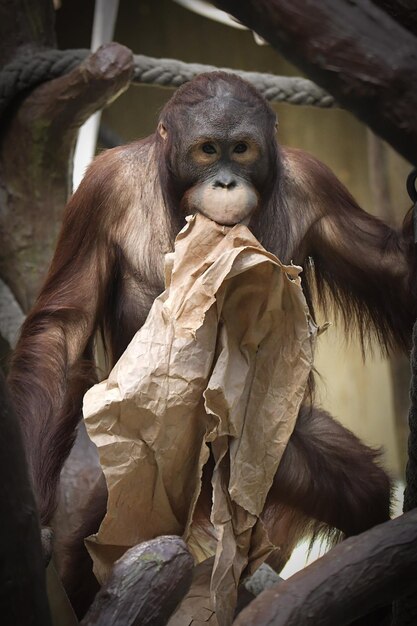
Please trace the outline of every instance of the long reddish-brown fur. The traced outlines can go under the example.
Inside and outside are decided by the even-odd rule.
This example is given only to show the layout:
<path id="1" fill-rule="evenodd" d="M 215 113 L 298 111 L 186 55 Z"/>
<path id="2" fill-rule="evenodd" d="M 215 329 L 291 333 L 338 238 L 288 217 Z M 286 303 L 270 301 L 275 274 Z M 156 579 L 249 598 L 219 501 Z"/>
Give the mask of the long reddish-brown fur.
<path id="1" fill-rule="evenodd" d="M 145 319 L 153 300 L 163 290 L 163 257 L 170 249 L 184 218 L 177 209 L 182 190 L 174 175 L 175 136 L 165 143 L 157 133 L 147 139 L 105 152 L 95 160 L 67 207 L 61 233 L 46 281 L 34 306 L 26 320 L 11 365 L 9 382 L 24 436 L 42 521 L 48 525 L 54 512 L 59 474 L 73 443 L 75 427 L 80 419 L 82 396 L 95 380 L 93 345 L 95 332 L 101 327 L 112 366 Z M 374 335 L 383 348 L 408 347 L 417 304 L 410 287 L 411 235 L 408 221 L 403 231 L 395 230 L 361 210 L 332 172 L 315 158 L 297 150 L 279 148 L 275 140 L 274 115 L 256 90 L 239 78 L 221 73 L 202 75 L 179 90 L 161 114 L 161 122 L 176 124 L 183 133 L 178 111 L 215 96 L 227 87 L 235 99 L 264 111 L 264 122 L 258 134 L 268 138 L 269 172 L 262 195 L 261 206 L 249 225 L 262 243 L 284 261 L 303 265 L 303 283 L 310 305 L 335 303 L 350 332 L 355 322 L 364 343 Z M 334 527 L 346 535 L 355 534 L 389 518 L 390 483 L 378 463 L 376 454 L 325 413 L 306 405 L 301 412 L 265 507 L 265 518 L 273 536 L 283 547 L 283 562 L 300 536 L 311 529 L 311 518 L 317 531 L 322 525 Z"/>

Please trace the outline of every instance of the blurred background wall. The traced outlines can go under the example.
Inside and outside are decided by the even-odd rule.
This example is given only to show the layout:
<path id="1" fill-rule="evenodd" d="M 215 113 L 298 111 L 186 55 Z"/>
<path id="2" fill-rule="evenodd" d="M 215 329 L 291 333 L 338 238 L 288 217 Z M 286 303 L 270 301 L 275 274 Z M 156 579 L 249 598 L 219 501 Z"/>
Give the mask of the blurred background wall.
<path id="1" fill-rule="evenodd" d="M 353 328 L 345 338 L 336 322 L 320 338 L 316 364 L 319 374 L 318 396 L 322 405 L 369 444 L 384 447 L 387 467 L 396 478 L 401 478 L 404 471 L 409 370 L 407 358 L 399 355 L 384 359 L 378 350 L 364 362 Z M 307 150 L 328 164 L 348 188 L 362 207 L 394 224 L 400 225 L 409 203 L 404 183 L 410 167 L 347 111 L 278 104 L 273 106 L 279 116 L 279 142 Z M 252 33 L 228 27 L 195 14 L 170 0 L 121 0 L 114 39 L 132 49 L 134 53 L 233 68 L 285 75 L 300 75 L 299 71 L 277 55 L 269 46 L 257 44 Z M 103 126 L 124 142 L 153 133 L 159 111 L 173 91 L 157 87 L 133 86 L 103 113 Z M 89 47 L 94 8 L 94 0 L 62 0 L 56 15 L 59 48 Z M 395 293 L 387 293 L 387 298 L 395 297 Z"/>

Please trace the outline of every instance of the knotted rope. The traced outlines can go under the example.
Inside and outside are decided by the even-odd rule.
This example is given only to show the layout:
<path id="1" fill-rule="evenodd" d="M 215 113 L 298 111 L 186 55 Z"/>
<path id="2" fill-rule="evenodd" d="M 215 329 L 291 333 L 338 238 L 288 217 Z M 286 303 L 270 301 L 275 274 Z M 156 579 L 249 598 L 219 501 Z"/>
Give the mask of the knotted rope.
<path id="1" fill-rule="evenodd" d="M 197 75 L 206 72 L 221 70 L 236 74 L 253 84 L 267 100 L 272 101 L 287 102 L 292 104 L 309 105 L 327 108 L 335 106 L 334 98 L 309 80 L 298 77 L 279 76 L 263 73 L 242 71 L 199 64 L 188 64 L 174 59 L 157 59 L 140 55 L 135 55 L 135 70 L 133 82 L 139 84 L 153 84 L 168 87 L 177 87 L 193 78 Z"/>
<path id="2" fill-rule="evenodd" d="M 249 72 L 198 64 L 189 64 L 173 59 L 158 59 L 141 55 L 134 55 L 134 76 L 132 82 L 136 84 L 145 84 L 176 88 L 201 73 L 221 69 L 238 75 L 252 83 L 267 100 L 302 105 L 308 105 L 328 108 L 335 106 L 334 98 L 309 80 L 304 78 L 279 76 L 263 73 Z M 59 77 L 69 72 L 82 62 L 91 52 L 83 49 L 64 50 L 51 49 L 15 59 L 0 71 L 0 115 L 18 95 L 42 83 Z"/>

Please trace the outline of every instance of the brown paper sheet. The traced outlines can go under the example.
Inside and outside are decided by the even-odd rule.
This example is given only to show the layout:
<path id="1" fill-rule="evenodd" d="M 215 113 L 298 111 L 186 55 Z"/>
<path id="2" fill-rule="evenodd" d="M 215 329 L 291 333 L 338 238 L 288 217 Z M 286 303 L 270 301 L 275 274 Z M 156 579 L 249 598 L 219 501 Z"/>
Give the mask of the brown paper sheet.
<path id="1" fill-rule="evenodd" d="M 91 388 L 84 398 L 84 415 L 89 436 L 97 446 L 108 489 L 108 508 L 98 533 L 87 540 L 97 578 L 104 581 L 114 561 L 129 547 L 163 534 L 183 535 L 198 562 L 215 554 L 211 583 L 211 605 L 221 626 L 232 622 L 237 586 L 243 571 L 254 571 L 273 549 L 260 518 L 265 500 L 296 419 L 312 365 L 316 329 L 309 316 L 300 283 L 298 266 L 284 266 L 276 257 L 264 250 L 246 226 L 223 227 L 200 215 L 191 218 L 176 239 L 174 253 L 166 256 L 166 291 L 156 299 L 143 327 L 139 330 L 106 381 Z M 209 456 L 208 442 L 214 456 L 212 520 L 216 541 L 193 525 L 193 510 L 200 491 L 202 468 Z"/>

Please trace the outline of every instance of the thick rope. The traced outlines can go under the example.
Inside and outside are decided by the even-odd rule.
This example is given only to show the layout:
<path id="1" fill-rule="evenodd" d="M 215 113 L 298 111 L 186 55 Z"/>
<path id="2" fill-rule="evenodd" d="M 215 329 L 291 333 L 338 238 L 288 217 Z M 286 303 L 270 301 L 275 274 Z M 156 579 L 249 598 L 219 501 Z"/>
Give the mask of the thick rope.
<path id="1" fill-rule="evenodd" d="M 0 71 L 0 113 L 1 115 L 16 97 L 42 83 L 59 77 L 69 72 L 78 65 L 90 54 L 90 50 L 61 50 L 51 49 L 18 58 L 7 65 Z M 296 77 L 275 76 L 270 74 L 240 71 L 223 68 L 227 72 L 234 73 L 251 82 L 267 100 L 302 105 L 309 105 L 328 108 L 335 106 L 334 99 L 326 92 L 307 79 Z M 213 66 L 186 63 L 171 59 L 157 59 L 140 55 L 134 56 L 135 66 L 133 84 L 149 84 L 175 88 L 203 72 L 214 71 L 220 69 Z"/>
<path id="2" fill-rule="evenodd" d="M 188 64 L 180 61 L 169 59 L 157 59 L 140 55 L 135 55 L 135 72 L 133 82 L 139 84 L 151 84 L 168 87 L 177 87 L 202 73 L 220 70 L 236 74 L 253 84 L 267 100 L 272 101 L 287 102 L 292 104 L 309 105 L 327 108 L 335 106 L 334 98 L 309 80 L 304 78 L 279 76 L 264 73 L 250 72 L 199 64 Z"/>
<path id="3" fill-rule="evenodd" d="M 257 596 L 265 590 L 272 587 L 282 580 L 278 574 L 267 564 L 263 563 L 249 578 L 244 581 L 244 585 L 249 592 L 256 596 Z"/>
<path id="4" fill-rule="evenodd" d="M 53 49 L 40 52 L 31 55 L 27 55 L 17 58 L 4 67 L 0 73 L 0 113 L 1 115 L 11 102 L 19 95 L 43 82 L 57 78 L 67 73 L 73 69 L 85 59 L 90 51 L 80 50 L 61 51 Z"/>

